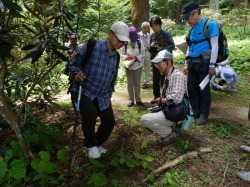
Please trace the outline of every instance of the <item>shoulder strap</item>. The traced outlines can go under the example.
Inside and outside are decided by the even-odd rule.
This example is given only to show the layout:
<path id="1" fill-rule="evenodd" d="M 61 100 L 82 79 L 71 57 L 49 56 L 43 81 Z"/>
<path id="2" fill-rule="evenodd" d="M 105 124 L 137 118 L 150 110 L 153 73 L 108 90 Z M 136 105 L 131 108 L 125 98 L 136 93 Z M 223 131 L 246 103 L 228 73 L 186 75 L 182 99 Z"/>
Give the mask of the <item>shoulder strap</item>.
<path id="1" fill-rule="evenodd" d="M 117 54 L 116 58 L 117 57 L 116 69 L 118 70 L 120 61 L 120 55 L 116 50 L 116 56 Z"/>
<path id="2" fill-rule="evenodd" d="M 137 39 L 137 44 L 139 49 L 139 53 L 141 53 L 141 44 L 140 39 Z"/>
<path id="3" fill-rule="evenodd" d="M 89 39 L 86 45 L 87 45 L 87 49 L 84 57 L 82 67 L 84 66 L 88 63 L 94 49 L 96 42 L 97 41 L 93 39 Z"/>
<path id="4" fill-rule="evenodd" d="M 208 27 L 209 25 L 212 20 L 213 19 L 207 19 L 204 25 L 203 30 L 203 32 L 205 37 L 209 42 L 210 36 L 209 38 Z"/>
<path id="5" fill-rule="evenodd" d="M 125 53 L 127 56 L 127 48 L 128 42 L 125 42 L 124 46 L 125 48 Z"/>

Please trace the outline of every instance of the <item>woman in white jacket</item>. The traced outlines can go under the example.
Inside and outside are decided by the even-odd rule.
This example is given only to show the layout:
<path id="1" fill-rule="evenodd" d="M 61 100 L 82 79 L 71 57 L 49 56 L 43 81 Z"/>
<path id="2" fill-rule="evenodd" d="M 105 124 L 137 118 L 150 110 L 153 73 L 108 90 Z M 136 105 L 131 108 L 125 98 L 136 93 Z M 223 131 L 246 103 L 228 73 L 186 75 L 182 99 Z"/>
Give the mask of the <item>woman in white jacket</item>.
<path id="1" fill-rule="evenodd" d="M 140 95 L 140 86 L 142 69 L 144 61 L 145 51 L 144 45 L 142 43 L 138 38 L 137 32 L 135 26 L 134 28 L 133 26 L 129 28 L 129 37 L 131 41 L 127 43 L 126 42 L 123 48 L 122 47 L 122 52 L 121 56 L 125 61 L 125 69 L 127 77 L 127 86 L 129 97 L 129 101 L 127 106 L 130 107 L 134 105 L 135 100 L 137 105 L 143 106 Z M 129 62 L 131 61 L 132 63 Z"/>

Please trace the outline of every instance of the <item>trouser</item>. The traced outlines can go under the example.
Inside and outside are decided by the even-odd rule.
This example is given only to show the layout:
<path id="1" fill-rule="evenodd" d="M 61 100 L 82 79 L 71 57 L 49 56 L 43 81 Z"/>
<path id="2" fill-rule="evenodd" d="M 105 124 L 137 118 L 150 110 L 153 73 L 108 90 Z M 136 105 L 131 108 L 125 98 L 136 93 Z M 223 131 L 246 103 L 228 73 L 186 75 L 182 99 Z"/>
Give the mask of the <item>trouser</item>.
<path id="1" fill-rule="evenodd" d="M 142 124 L 147 128 L 151 130 L 155 133 L 159 135 L 164 138 L 165 137 L 167 137 L 170 133 L 171 135 L 172 130 L 172 126 L 176 125 L 175 124 L 175 122 L 171 121 L 166 119 L 163 112 L 161 111 L 154 113 L 144 114 L 141 118 Z"/>
<path id="2" fill-rule="evenodd" d="M 200 114 L 204 114 L 207 116 L 209 115 L 209 111 L 211 103 L 210 86 L 209 82 L 204 89 L 202 90 L 201 91 L 199 85 L 208 74 L 209 67 L 209 63 L 199 62 L 199 63 L 191 61 L 190 59 L 188 66 L 188 82 L 187 80 L 189 97 L 193 113 L 195 118 L 198 118 Z"/>
<path id="3" fill-rule="evenodd" d="M 143 69 L 141 75 L 141 84 L 149 84 L 150 67 L 151 66 L 150 53 L 147 51 L 146 51 L 144 59 L 144 64 Z"/>
<path id="4" fill-rule="evenodd" d="M 154 98 L 159 98 L 161 94 L 160 88 L 161 88 L 164 82 L 165 77 L 166 76 L 162 74 L 162 76 L 158 69 L 153 65 L 155 64 L 152 64 L 153 74 L 153 92 Z"/>
<path id="5" fill-rule="evenodd" d="M 98 99 L 96 98 L 92 101 L 88 96 L 82 95 L 81 99 L 80 108 L 80 112 L 82 116 L 82 130 L 85 138 L 84 142 L 84 146 L 88 148 L 90 147 L 102 145 L 109 137 L 115 125 L 115 121 L 113 112 L 111 104 L 108 108 L 102 111 L 100 110 L 99 105 Z M 99 116 L 101 121 L 101 123 L 96 132 L 95 133 L 95 128 L 96 120 L 97 116 Z"/>
<path id="6" fill-rule="evenodd" d="M 140 102 L 141 101 L 140 94 L 140 81 L 141 77 L 142 67 L 136 70 L 130 70 L 127 68 L 125 68 L 127 77 L 127 87 L 129 98 L 130 101 L 134 102 L 134 99 L 136 102 Z"/>

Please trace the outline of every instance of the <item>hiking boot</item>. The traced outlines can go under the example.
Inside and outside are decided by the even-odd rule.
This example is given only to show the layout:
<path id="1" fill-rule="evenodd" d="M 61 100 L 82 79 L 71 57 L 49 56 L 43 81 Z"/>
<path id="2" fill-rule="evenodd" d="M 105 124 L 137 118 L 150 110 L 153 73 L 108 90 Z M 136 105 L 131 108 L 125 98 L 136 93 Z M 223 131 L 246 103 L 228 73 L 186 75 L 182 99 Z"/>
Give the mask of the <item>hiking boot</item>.
<path id="1" fill-rule="evenodd" d="M 136 102 L 136 105 L 143 106 L 144 105 L 142 101 L 138 101 L 140 102 Z"/>
<path id="2" fill-rule="evenodd" d="M 132 107 L 134 104 L 134 102 L 130 101 L 129 101 L 127 105 L 128 107 Z"/>
<path id="3" fill-rule="evenodd" d="M 245 181 L 246 181 L 250 182 L 250 172 L 239 172 L 237 173 L 239 177 Z"/>
<path id="4" fill-rule="evenodd" d="M 107 152 L 107 148 L 106 150 L 103 146 L 98 146 L 99 152 L 101 154 L 103 154 Z"/>
<path id="5" fill-rule="evenodd" d="M 140 87 L 143 89 L 149 88 L 149 84 L 144 84 Z"/>
<path id="6" fill-rule="evenodd" d="M 201 124 L 205 124 L 206 123 L 208 119 L 207 115 L 203 114 L 200 114 L 200 116 L 197 120 L 197 123 L 203 125 Z"/>
<path id="7" fill-rule="evenodd" d="M 156 144 L 160 146 L 164 146 L 172 144 L 173 142 L 177 140 L 178 137 L 176 133 L 174 132 L 173 132 L 168 136 L 163 138 L 162 136 L 158 141 L 157 139 Z"/>
<path id="8" fill-rule="evenodd" d="M 150 103 L 153 104 L 157 103 L 156 102 L 154 98 Z"/>
<path id="9" fill-rule="evenodd" d="M 101 155 L 99 150 L 97 146 L 92 147 L 88 148 L 87 147 L 88 154 L 88 158 L 97 159 L 95 158 L 100 158 Z"/>
<path id="10" fill-rule="evenodd" d="M 250 153 L 250 146 L 242 145 L 240 146 L 242 150 L 244 150 L 246 152 Z"/>

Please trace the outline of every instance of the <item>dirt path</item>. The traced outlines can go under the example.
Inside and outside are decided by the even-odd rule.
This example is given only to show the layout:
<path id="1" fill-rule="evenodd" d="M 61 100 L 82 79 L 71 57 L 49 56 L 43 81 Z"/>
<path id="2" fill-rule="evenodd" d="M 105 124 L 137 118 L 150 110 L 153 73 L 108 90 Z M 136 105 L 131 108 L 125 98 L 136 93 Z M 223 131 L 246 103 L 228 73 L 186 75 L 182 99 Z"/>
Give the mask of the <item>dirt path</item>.
<path id="1" fill-rule="evenodd" d="M 244 125 L 250 125 L 250 123 L 247 116 L 248 114 L 248 109 L 249 108 L 245 107 L 230 106 L 230 104 L 224 103 L 216 103 L 212 101 L 212 104 L 210 110 L 210 114 L 209 119 L 216 120 L 226 120 L 231 121 L 237 124 Z M 128 102 L 128 97 L 127 93 L 123 92 L 122 93 L 118 90 L 113 94 L 112 98 L 112 102 L 114 106 L 126 106 Z M 146 108 L 151 106 L 150 102 L 153 98 L 153 95 L 149 93 L 150 89 L 145 90 L 147 91 L 142 90 L 141 96 Z"/>

